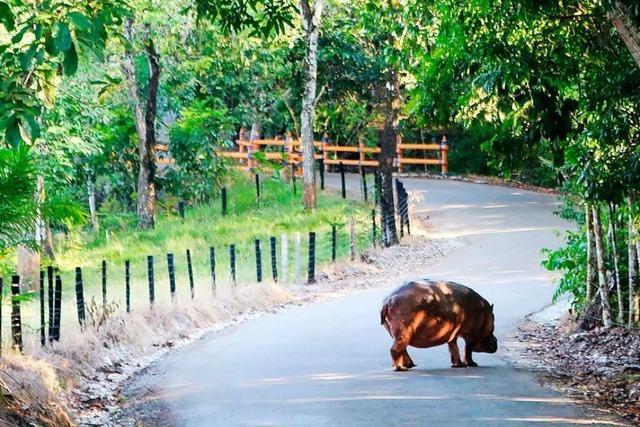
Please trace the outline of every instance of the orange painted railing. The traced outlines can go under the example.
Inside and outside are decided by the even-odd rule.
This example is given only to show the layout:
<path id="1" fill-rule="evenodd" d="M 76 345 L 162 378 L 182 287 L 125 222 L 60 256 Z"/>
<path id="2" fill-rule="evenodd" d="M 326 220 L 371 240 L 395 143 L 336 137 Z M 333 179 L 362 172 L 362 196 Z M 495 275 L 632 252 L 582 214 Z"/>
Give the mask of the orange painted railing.
<path id="1" fill-rule="evenodd" d="M 238 168 L 245 170 L 250 170 L 258 166 L 258 161 L 255 154 L 261 152 L 260 156 L 273 161 L 280 161 L 297 166 L 302 163 L 301 141 L 288 138 L 286 139 L 255 139 L 251 140 L 239 139 L 235 142 L 237 150 L 229 151 L 224 150 L 216 151 L 216 155 L 226 158 L 235 159 L 238 163 Z M 313 142 L 316 149 L 315 159 L 323 161 L 325 169 L 332 165 L 342 164 L 346 166 L 373 167 L 380 166 L 376 156 L 381 152 L 380 147 L 367 147 L 361 143 L 356 146 L 349 146 L 331 145 L 327 140 Z M 446 137 L 443 137 L 442 143 L 425 144 L 421 143 L 398 143 L 395 165 L 399 173 L 403 171 L 406 165 L 433 165 L 440 166 L 442 174 L 448 174 L 448 146 Z M 410 157 L 405 155 L 405 151 L 434 151 L 439 153 L 438 158 Z M 166 145 L 156 147 L 163 154 L 156 160 L 162 164 L 173 164 L 173 159 L 168 156 Z M 358 153 L 357 159 L 340 157 L 345 153 Z M 278 152 L 271 150 L 275 147 L 279 148 Z"/>
<path id="2" fill-rule="evenodd" d="M 257 139 L 250 140 L 240 139 L 235 142 L 238 147 L 238 151 L 216 151 L 217 156 L 238 159 L 240 168 L 250 170 L 258 165 L 254 154 L 260 152 L 265 159 L 285 161 L 291 165 L 300 165 L 302 160 L 300 140 L 284 139 L 275 139 L 271 140 Z M 379 163 L 376 157 L 381 151 L 379 147 L 367 147 L 361 143 L 356 146 L 348 146 L 332 145 L 326 141 L 315 141 L 314 145 L 318 151 L 315 155 L 315 160 L 323 160 L 324 167 L 341 164 L 346 166 L 377 167 Z M 448 145 L 445 137 L 440 144 L 397 143 L 397 151 L 396 166 L 399 172 L 403 172 L 403 167 L 407 165 L 439 165 L 443 174 L 448 173 Z M 406 150 L 419 151 L 434 151 L 439 153 L 439 158 L 411 157 L 405 156 Z M 340 153 L 358 153 L 358 159 L 345 159 L 340 157 Z M 281 147 L 281 151 L 263 151 L 271 147 Z"/>

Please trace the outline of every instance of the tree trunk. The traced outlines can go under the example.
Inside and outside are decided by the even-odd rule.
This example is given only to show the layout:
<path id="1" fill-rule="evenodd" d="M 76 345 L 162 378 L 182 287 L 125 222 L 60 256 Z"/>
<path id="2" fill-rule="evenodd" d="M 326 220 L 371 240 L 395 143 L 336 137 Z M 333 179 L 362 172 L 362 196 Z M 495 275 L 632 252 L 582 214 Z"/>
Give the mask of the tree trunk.
<path id="1" fill-rule="evenodd" d="M 617 227 L 615 219 L 616 210 L 613 204 L 609 202 L 609 217 L 610 225 L 609 229 L 610 235 L 610 242 L 612 250 L 613 263 L 614 267 L 614 278 L 616 289 L 618 310 L 617 311 L 616 321 L 620 324 L 623 324 L 624 320 L 624 304 L 622 294 L 622 288 L 619 271 L 620 259 L 617 247 Z"/>
<path id="2" fill-rule="evenodd" d="M 381 179 L 380 199 L 382 219 L 381 225 L 382 229 L 383 242 L 387 247 L 398 243 L 397 233 L 395 219 L 395 207 L 393 193 L 393 171 L 397 148 L 397 126 L 399 102 L 399 91 L 397 77 L 397 73 L 389 66 L 386 78 L 386 85 L 384 90 L 385 104 L 385 118 L 384 127 L 379 137 L 381 150 L 379 158 L 379 168 Z"/>
<path id="3" fill-rule="evenodd" d="M 630 20 L 628 11 L 625 5 L 621 4 L 620 2 L 616 2 L 613 9 L 607 15 L 610 21 L 613 25 L 637 64 L 640 68 L 640 33 L 634 26 Z"/>
<path id="4" fill-rule="evenodd" d="M 595 289 L 597 281 L 597 265 L 596 256 L 595 239 L 593 227 L 593 219 L 590 204 L 585 204 L 585 215 L 587 230 L 587 269 L 586 292 L 586 306 L 591 303 L 593 296 L 593 289 Z"/>
<path id="5" fill-rule="evenodd" d="M 309 0 L 299 0 L 298 4 L 305 34 L 306 45 L 304 59 L 304 67 L 305 79 L 301 115 L 301 136 L 303 165 L 303 206 L 308 209 L 316 209 L 315 169 L 315 149 L 313 143 L 313 126 L 316 100 L 317 78 L 317 55 L 319 31 L 324 0 L 315 0 L 312 5 Z"/>
<path id="6" fill-rule="evenodd" d="M 628 326 L 631 327 L 634 321 L 635 303 L 635 299 L 638 277 L 638 254 L 636 246 L 637 232 L 634 220 L 635 220 L 634 216 L 630 212 L 628 220 L 628 287 L 629 298 L 628 301 Z M 631 200 L 629 203 L 630 210 L 632 206 Z"/>
<path id="7" fill-rule="evenodd" d="M 145 50 L 149 67 L 149 78 L 146 101 L 143 106 L 141 86 L 136 77 L 135 66 L 135 54 L 131 47 L 126 49 L 123 65 L 124 76 L 127 81 L 128 90 L 131 101 L 138 140 L 139 162 L 139 170 L 137 192 L 137 203 L 138 227 L 144 229 L 154 228 L 155 202 L 155 156 L 156 134 L 155 124 L 157 113 L 157 99 L 160 71 L 158 54 L 151 39 L 147 39 L 145 43 Z M 132 47 L 134 42 L 133 31 L 133 22 L 128 18 L 125 22 L 125 36 Z"/>
<path id="8" fill-rule="evenodd" d="M 90 215 L 90 221 L 92 229 L 95 232 L 99 231 L 99 224 L 96 207 L 96 200 L 95 189 L 93 179 L 93 173 L 90 168 L 87 171 L 87 192 L 88 200 Z"/>
<path id="9" fill-rule="evenodd" d="M 592 213 L 594 230 L 596 253 L 598 276 L 598 280 L 600 296 L 602 307 L 602 312 L 603 324 L 605 328 L 610 328 L 612 324 L 611 313 L 609 302 L 609 296 L 608 285 L 606 275 L 606 268 L 605 261 L 602 229 L 600 219 L 600 209 L 597 204 L 592 207 Z"/>

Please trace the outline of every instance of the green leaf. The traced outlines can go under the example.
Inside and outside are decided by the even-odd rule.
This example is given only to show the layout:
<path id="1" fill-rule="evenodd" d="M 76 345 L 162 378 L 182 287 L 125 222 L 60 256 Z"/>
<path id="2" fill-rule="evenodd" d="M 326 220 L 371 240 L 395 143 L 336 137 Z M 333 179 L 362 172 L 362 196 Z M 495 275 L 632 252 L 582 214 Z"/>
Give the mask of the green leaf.
<path id="1" fill-rule="evenodd" d="M 15 19 L 10 7 L 6 2 L 0 2 L 0 22 L 5 26 L 6 30 L 10 32 L 14 30 L 15 26 Z"/>
<path id="2" fill-rule="evenodd" d="M 83 14 L 79 12 L 70 12 L 67 16 L 69 20 L 78 30 L 83 31 L 87 31 L 92 25 L 90 20 Z"/>
<path id="3" fill-rule="evenodd" d="M 32 139 L 37 139 L 40 135 L 40 127 L 39 125 L 32 114 L 23 114 L 22 117 L 29 127 L 29 133 Z"/>
<path id="4" fill-rule="evenodd" d="M 6 122 L 5 137 L 6 141 L 10 146 L 14 147 L 18 147 L 22 140 L 19 127 L 19 122 L 15 116 L 11 116 Z"/>
<path id="5" fill-rule="evenodd" d="M 72 75 L 76 72 L 78 64 L 78 58 L 76 49 L 74 44 L 72 43 L 71 47 L 65 51 L 64 55 L 63 66 L 64 74 L 68 76 Z"/>
<path id="6" fill-rule="evenodd" d="M 55 36 L 54 44 L 57 49 L 61 51 L 66 51 L 71 47 L 72 43 L 71 35 L 69 29 L 67 25 L 63 23 L 56 23 L 57 30 L 57 34 Z"/>

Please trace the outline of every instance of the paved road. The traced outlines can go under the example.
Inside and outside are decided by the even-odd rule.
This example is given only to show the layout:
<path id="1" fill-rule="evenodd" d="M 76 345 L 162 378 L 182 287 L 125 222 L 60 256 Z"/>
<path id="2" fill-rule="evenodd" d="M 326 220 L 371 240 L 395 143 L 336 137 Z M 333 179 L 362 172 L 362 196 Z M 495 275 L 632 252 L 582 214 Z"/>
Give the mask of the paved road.
<path id="1" fill-rule="evenodd" d="M 145 411 L 163 409 L 165 424 L 185 426 L 255 426 L 278 425 L 295 426 L 480 425 L 611 424 L 604 415 L 586 411 L 538 384 L 532 375 L 507 367 L 498 354 L 476 356 L 480 368 L 450 369 L 446 346 L 427 350 L 409 349 L 418 368 L 408 373 L 391 372 L 389 354 L 390 338 L 379 324 L 379 309 L 382 298 L 398 283 L 390 283 L 386 287 L 272 315 L 173 352 L 147 375 L 140 378 L 131 386 L 128 407 L 139 418 L 144 418 Z M 458 182 L 404 179 L 407 189 L 423 199 L 415 209 L 430 216 L 436 238 L 463 237 L 467 244 L 453 252 L 427 271 L 406 271 L 406 277 L 425 277 L 453 280 L 469 285 L 495 304 L 497 335 L 499 339 L 525 315 L 549 303 L 553 288 L 549 275 L 539 267 L 541 247 L 556 247 L 560 241 L 553 231 L 569 226 L 552 213 L 558 204 L 553 197 L 514 189 Z M 155 391 L 149 395 L 140 392 L 149 388 Z"/>

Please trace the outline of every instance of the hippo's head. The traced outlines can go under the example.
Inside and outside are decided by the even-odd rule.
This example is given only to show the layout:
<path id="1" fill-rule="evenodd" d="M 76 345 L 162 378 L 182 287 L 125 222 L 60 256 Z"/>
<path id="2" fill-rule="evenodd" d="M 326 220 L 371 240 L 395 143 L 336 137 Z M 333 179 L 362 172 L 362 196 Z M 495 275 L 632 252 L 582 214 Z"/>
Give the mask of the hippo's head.
<path id="1" fill-rule="evenodd" d="M 491 310 L 485 321 L 484 330 L 485 338 L 475 345 L 473 350 L 477 352 L 491 353 L 495 353 L 497 350 L 497 339 L 494 334 L 494 320 L 493 305 L 491 305 Z"/>

